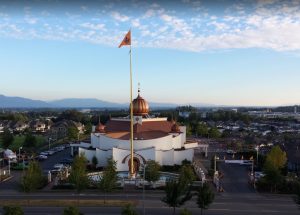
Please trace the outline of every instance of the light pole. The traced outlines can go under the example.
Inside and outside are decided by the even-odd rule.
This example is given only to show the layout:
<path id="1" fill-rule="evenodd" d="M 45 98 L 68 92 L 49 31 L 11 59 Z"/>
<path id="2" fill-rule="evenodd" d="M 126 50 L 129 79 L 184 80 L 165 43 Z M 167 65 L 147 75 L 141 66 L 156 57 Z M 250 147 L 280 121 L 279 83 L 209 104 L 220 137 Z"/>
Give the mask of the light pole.
<path id="1" fill-rule="evenodd" d="M 50 150 L 50 142 L 52 139 L 50 136 L 48 139 L 48 150 Z"/>
<path id="2" fill-rule="evenodd" d="M 147 164 L 144 164 L 143 167 L 143 215 L 145 215 L 145 171 Z"/>
<path id="3" fill-rule="evenodd" d="M 216 174 L 216 163 L 218 159 L 219 161 L 219 156 L 218 158 L 215 154 L 214 159 L 214 174 Z"/>
<path id="4" fill-rule="evenodd" d="M 257 153 L 256 156 L 256 162 L 258 166 L 258 157 L 259 147 L 258 144 L 255 148 Z"/>
<path id="5" fill-rule="evenodd" d="M 20 159 L 20 150 L 22 149 L 22 145 L 20 148 L 19 146 L 19 151 L 18 162 Z"/>
<path id="6" fill-rule="evenodd" d="M 9 170 L 8 171 L 10 177 L 10 158 L 8 158 L 8 164 Z"/>

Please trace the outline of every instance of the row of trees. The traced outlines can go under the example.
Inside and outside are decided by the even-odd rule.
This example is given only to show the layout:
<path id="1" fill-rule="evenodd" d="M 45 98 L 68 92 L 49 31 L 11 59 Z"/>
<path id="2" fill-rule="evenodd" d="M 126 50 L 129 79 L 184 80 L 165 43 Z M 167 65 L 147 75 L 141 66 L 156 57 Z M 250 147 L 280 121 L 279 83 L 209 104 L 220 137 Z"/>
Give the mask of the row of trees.
<path id="1" fill-rule="evenodd" d="M 175 213 L 176 208 L 182 206 L 187 201 L 191 199 L 193 195 L 197 195 L 197 202 L 202 214 L 202 209 L 206 209 L 212 202 L 215 196 L 206 183 L 195 193 L 192 192 L 192 182 L 196 179 L 191 165 L 186 165 L 182 165 L 179 172 L 179 177 L 176 179 L 171 179 L 166 182 L 165 193 L 165 197 L 161 200 L 174 209 L 173 212 Z M 69 178 L 69 182 L 73 184 L 78 193 L 82 192 L 90 183 L 87 173 L 86 166 L 87 162 L 83 154 L 75 157 Z M 22 179 L 21 183 L 24 191 L 27 192 L 32 192 L 42 187 L 45 183 L 46 178 L 43 176 L 42 171 L 38 162 L 33 161 L 29 165 L 29 167 Z M 99 182 L 96 185 L 101 191 L 105 193 L 105 202 L 106 200 L 106 194 L 113 191 L 117 185 L 117 179 L 116 162 L 111 158 L 107 160 L 107 165 L 104 170 Z M 148 161 L 145 170 L 145 179 L 150 182 L 154 182 L 158 180 L 160 176 L 160 167 L 158 163 L 154 161 Z M 129 206 L 123 210 L 132 210 L 131 206 Z"/>
<path id="2" fill-rule="evenodd" d="M 166 182 L 165 192 L 166 196 L 161 200 L 168 205 L 173 208 L 173 214 L 175 214 L 176 207 L 181 207 L 185 202 L 189 200 L 195 195 L 197 196 L 196 202 L 199 208 L 201 208 L 201 214 L 203 213 L 203 209 L 207 209 L 214 199 L 214 194 L 207 183 L 205 183 L 198 189 L 196 193 L 192 193 L 192 184 L 195 179 L 195 176 L 191 165 L 183 165 L 180 170 L 179 179 L 172 179 Z M 192 214 L 185 209 L 181 212 L 184 214 Z"/>
<path id="3" fill-rule="evenodd" d="M 214 138 L 218 138 L 222 135 L 216 127 L 210 127 L 205 124 L 206 123 L 201 123 L 197 121 L 193 121 L 189 123 L 188 128 L 189 132 L 197 136 L 203 137 Z"/>

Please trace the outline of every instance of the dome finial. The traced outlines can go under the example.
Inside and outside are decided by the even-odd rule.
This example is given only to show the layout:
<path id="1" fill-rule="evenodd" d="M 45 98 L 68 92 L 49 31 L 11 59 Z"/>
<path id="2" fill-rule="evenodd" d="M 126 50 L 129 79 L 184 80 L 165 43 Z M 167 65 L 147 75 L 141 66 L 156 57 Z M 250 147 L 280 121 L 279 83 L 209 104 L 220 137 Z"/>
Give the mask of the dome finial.
<path id="1" fill-rule="evenodd" d="M 140 95 L 140 82 L 138 82 L 138 95 Z"/>

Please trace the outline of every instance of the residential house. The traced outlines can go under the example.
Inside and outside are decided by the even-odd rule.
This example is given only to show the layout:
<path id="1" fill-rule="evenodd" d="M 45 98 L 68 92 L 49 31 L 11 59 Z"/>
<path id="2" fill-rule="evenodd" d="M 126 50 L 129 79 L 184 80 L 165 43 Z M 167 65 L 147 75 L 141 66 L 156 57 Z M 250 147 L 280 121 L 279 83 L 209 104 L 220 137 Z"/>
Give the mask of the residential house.
<path id="1" fill-rule="evenodd" d="M 17 122 L 13 124 L 12 128 L 14 132 L 22 132 L 27 128 L 29 127 L 29 124 L 21 121 L 17 121 Z"/>
<path id="2" fill-rule="evenodd" d="M 41 120 L 35 120 L 30 122 L 30 127 L 33 132 L 42 133 L 43 133 L 47 130 L 46 127 L 46 123 Z"/>
<path id="3" fill-rule="evenodd" d="M 63 139 L 63 138 L 67 137 L 68 133 L 68 128 L 71 127 L 76 127 L 78 130 L 80 135 L 84 133 L 84 126 L 82 123 L 73 121 L 71 120 L 63 120 L 55 123 L 54 123 L 49 131 L 49 137 L 55 140 L 59 139 Z"/>

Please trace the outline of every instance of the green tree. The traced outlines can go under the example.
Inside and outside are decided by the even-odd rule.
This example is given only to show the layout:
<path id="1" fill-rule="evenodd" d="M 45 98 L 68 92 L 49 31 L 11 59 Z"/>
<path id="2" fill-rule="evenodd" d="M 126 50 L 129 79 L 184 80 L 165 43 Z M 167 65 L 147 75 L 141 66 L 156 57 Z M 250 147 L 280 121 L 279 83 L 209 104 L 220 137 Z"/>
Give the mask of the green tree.
<path id="1" fill-rule="evenodd" d="M 83 213 L 80 213 L 77 207 L 71 206 L 69 207 L 64 209 L 63 214 L 64 215 L 83 215 Z"/>
<path id="2" fill-rule="evenodd" d="M 215 127 L 213 127 L 209 129 L 208 134 L 210 138 L 218 138 L 222 135 L 221 134 L 217 128 Z"/>
<path id="3" fill-rule="evenodd" d="M 266 160 L 265 162 L 267 166 L 273 166 L 274 168 L 281 169 L 284 167 L 287 161 L 287 159 L 286 152 L 282 151 L 280 147 L 278 146 L 274 146 L 271 150 L 267 155 Z"/>
<path id="4" fill-rule="evenodd" d="M 157 181 L 158 179 L 159 181 L 160 175 L 160 168 L 161 168 L 159 163 L 153 160 L 148 160 L 146 164 L 145 175 L 145 180 L 146 180 L 152 183 Z"/>
<path id="5" fill-rule="evenodd" d="M 269 185 L 271 193 L 272 192 L 276 192 L 277 190 L 278 185 L 282 184 L 284 180 L 284 178 L 281 173 L 280 170 L 273 165 L 269 163 L 265 162 L 264 169 L 265 177 L 264 175 L 263 180 Z"/>
<path id="6" fill-rule="evenodd" d="M 271 193 L 272 192 L 276 192 L 277 190 L 278 185 L 280 185 L 284 180 L 284 179 L 281 172 L 282 169 L 285 165 L 287 161 L 286 153 L 285 152 L 281 150 L 279 146 L 276 146 L 271 149 L 271 151 L 267 154 L 266 159 L 263 168 L 265 175 L 263 179 L 269 185 Z"/>
<path id="7" fill-rule="evenodd" d="M 124 215 L 138 215 L 138 214 L 131 204 L 127 204 L 126 206 L 122 208 L 122 210 L 121 214 Z"/>
<path id="8" fill-rule="evenodd" d="M 2 144 L 3 148 L 7 149 L 12 144 L 14 140 L 14 137 L 12 133 L 6 128 L 5 128 L 3 133 L 2 136 Z"/>
<path id="9" fill-rule="evenodd" d="M 191 184 L 196 178 L 196 177 L 192 168 L 191 165 L 183 165 L 180 169 L 179 181 L 184 184 L 183 185 L 183 186 L 187 186 L 191 185 Z"/>
<path id="10" fill-rule="evenodd" d="M 4 206 L 3 209 L 3 215 L 24 215 L 23 209 L 19 206 Z"/>
<path id="11" fill-rule="evenodd" d="M 181 211 L 180 210 L 180 215 L 192 215 L 192 213 L 188 210 L 185 208 Z"/>
<path id="12" fill-rule="evenodd" d="M 30 133 L 27 133 L 24 140 L 23 145 L 24 147 L 33 149 L 34 148 L 37 146 L 37 140 L 35 136 Z"/>
<path id="13" fill-rule="evenodd" d="M 201 208 L 201 215 L 203 214 L 203 209 L 208 209 L 209 205 L 213 202 L 214 198 L 214 194 L 207 183 L 204 183 L 203 186 L 200 187 L 197 194 L 197 203 L 199 208 Z"/>
<path id="14" fill-rule="evenodd" d="M 93 156 L 92 159 L 92 163 L 94 168 L 96 168 L 98 163 L 98 160 L 96 156 Z"/>
<path id="15" fill-rule="evenodd" d="M 92 124 L 93 123 L 89 122 L 85 125 L 85 134 L 89 134 L 88 135 L 92 132 Z"/>
<path id="16" fill-rule="evenodd" d="M 202 137 L 207 137 L 208 135 L 208 128 L 206 124 L 202 123 L 200 123 L 197 129 L 197 134 L 201 136 Z"/>
<path id="17" fill-rule="evenodd" d="M 69 128 L 68 126 L 67 133 L 69 140 L 77 140 L 78 138 L 78 136 L 79 132 L 77 128 L 73 126 L 70 126 Z"/>
<path id="18" fill-rule="evenodd" d="M 191 192 L 190 191 L 190 187 L 185 185 L 186 184 L 178 180 L 171 179 L 166 182 L 165 190 L 166 196 L 161 200 L 168 205 L 168 206 L 173 208 L 173 214 L 175 214 L 176 207 L 180 207 L 182 205 L 187 201 L 192 198 Z"/>
<path id="19" fill-rule="evenodd" d="M 78 193 L 79 193 L 83 190 L 88 186 L 89 180 L 86 171 L 86 164 L 87 162 L 85 157 L 81 154 L 82 155 L 77 155 L 74 160 L 72 165 L 71 172 L 69 178 L 70 183 L 74 184 L 75 187 Z"/>
<path id="20" fill-rule="evenodd" d="M 27 170 L 21 180 L 21 184 L 23 188 L 24 192 L 30 192 L 38 189 L 42 187 L 45 183 L 45 181 L 46 179 L 44 175 L 43 177 L 42 170 L 39 163 L 37 161 L 33 161 L 29 163 L 29 166 Z"/>
<path id="21" fill-rule="evenodd" d="M 116 161 L 115 161 L 111 158 L 110 157 L 107 161 L 107 165 L 104 170 L 103 173 L 102 177 L 99 183 L 99 187 L 105 194 L 105 201 L 106 199 L 106 193 L 108 192 L 112 192 L 113 190 L 117 185 L 117 174 Z"/>

